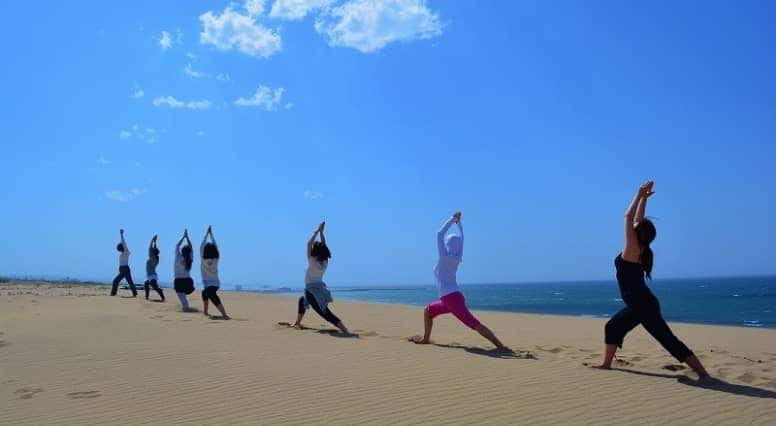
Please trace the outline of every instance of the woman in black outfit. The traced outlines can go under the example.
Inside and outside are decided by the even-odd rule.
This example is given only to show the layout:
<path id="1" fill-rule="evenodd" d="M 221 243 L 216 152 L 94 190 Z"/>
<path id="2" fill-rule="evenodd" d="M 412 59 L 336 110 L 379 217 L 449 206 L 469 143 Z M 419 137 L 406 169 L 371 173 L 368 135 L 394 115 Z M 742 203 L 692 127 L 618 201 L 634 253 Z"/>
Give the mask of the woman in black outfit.
<path id="1" fill-rule="evenodd" d="M 644 217 L 648 198 L 654 194 L 652 190 L 654 182 L 648 181 L 641 186 L 625 214 L 625 247 L 615 260 L 618 284 L 622 298 L 626 306 L 614 315 L 605 325 L 605 339 L 606 347 L 603 364 L 599 368 L 610 369 L 617 348 L 622 346 L 626 334 L 640 324 L 673 356 L 680 362 L 686 363 L 698 374 L 700 379 L 709 378 L 708 374 L 698 359 L 689 348 L 674 335 L 662 316 L 659 302 L 647 286 L 644 275 L 651 280 L 651 273 L 653 265 L 653 254 L 650 245 L 657 235 L 654 224 Z"/>

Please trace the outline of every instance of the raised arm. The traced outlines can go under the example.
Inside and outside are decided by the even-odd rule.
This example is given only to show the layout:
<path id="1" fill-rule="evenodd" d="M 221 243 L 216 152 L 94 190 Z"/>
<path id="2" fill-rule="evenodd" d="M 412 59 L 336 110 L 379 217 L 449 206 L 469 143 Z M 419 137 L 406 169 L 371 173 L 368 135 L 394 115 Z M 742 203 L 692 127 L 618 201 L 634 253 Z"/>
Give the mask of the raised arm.
<path id="1" fill-rule="evenodd" d="M 456 223 L 458 228 L 461 240 L 461 255 L 463 254 L 464 234 L 461 219 L 460 212 L 459 214 Z"/>
<path id="2" fill-rule="evenodd" d="M 641 185 L 625 213 L 624 220 L 625 245 L 621 254 L 625 260 L 634 262 L 638 261 L 639 253 L 639 248 L 637 236 L 634 228 L 634 224 L 644 219 L 646 205 L 646 201 L 648 197 L 654 194 L 652 190 L 654 182 L 648 181 Z"/>
<path id="3" fill-rule="evenodd" d="M 322 232 L 324 225 L 325 227 L 325 222 L 321 222 L 323 223 L 319 224 L 315 231 L 310 238 L 307 243 L 307 248 L 306 253 L 307 251 L 307 257 L 310 257 L 315 240 L 318 234 Z"/>
<path id="4" fill-rule="evenodd" d="M 443 256 L 448 254 L 447 251 L 444 240 L 447 232 L 452 225 L 456 220 L 458 213 L 456 212 L 453 216 L 449 217 L 440 229 L 437 234 L 437 243 L 439 255 Z"/>
<path id="5" fill-rule="evenodd" d="M 157 236 L 155 234 L 150 240 L 148 249 L 149 257 L 151 257 L 154 248 L 155 248 Z"/>
<path id="6" fill-rule="evenodd" d="M 321 223 L 319 233 L 321 241 L 324 245 L 326 244 L 325 231 L 325 221 Z"/>
<path id="7" fill-rule="evenodd" d="M 120 236 L 122 247 L 124 252 L 129 252 L 129 250 L 127 244 L 125 240 L 124 234 L 124 230 L 122 229 L 120 229 Z"/>

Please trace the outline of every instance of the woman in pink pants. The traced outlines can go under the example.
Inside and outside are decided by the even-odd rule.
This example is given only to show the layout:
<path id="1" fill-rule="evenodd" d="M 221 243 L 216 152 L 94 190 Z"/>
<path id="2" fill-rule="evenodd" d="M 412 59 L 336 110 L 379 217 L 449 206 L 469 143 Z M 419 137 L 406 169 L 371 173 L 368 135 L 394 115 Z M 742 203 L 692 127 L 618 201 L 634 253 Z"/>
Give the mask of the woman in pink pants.
<path id="1" fill-rule="evenodd" d="M 437 316 L 442 314 L 451 313 L 464 324 L 474 330 L 493 343 L 498 349 L 506 348 L 489 328 L 479 322 L 467 308 L 465 299 L 458 286 L 456 278 L 458 266 L 462 260 L 463 244 L 463 231 L 461 223 L 461 212 L 456 212 L 447 220 L 436 236 L 439 255 L 439 259 L 434 271 L 440 298 L 425 307 L 424 312 L 425 331 L 423 337 L 417 336 L 412 339 L 415 343 L 426 344 L 430 342 L 430 336 L 433 325 L 433 319 Z M 454 222 L 458 226 L 459 235 L 454 234 L 446 235 L 449 229 Z"/>

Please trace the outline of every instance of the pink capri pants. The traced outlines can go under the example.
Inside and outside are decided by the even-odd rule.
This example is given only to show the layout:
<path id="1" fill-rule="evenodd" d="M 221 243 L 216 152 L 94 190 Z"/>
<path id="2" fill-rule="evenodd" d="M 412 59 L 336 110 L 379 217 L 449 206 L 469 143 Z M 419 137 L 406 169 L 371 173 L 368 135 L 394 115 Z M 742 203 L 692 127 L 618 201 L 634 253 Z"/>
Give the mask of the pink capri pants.
<path id="1" fill-rule="evenodd" d="M 481 324 L 467 308 L 463 294 L 459 291 L 442 296 L 439 300 L 432 302 L 425 307 L 431 318 L 435 317 L 442 314 L 451 313 L 459 320 L 471 329 L 475 329 Z"/>

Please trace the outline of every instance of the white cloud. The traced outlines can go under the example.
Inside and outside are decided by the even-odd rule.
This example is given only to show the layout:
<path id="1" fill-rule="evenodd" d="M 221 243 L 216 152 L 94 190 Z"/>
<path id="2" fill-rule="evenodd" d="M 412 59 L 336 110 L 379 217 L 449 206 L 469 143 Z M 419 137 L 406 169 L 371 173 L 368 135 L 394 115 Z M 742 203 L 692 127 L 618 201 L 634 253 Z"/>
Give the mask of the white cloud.
<path id="1" fill-rule="evenodd" d="M 220 14 L 209 11 L 199 16 L 203 29 L 200 35 L 200 44 L 211 44 L 217 48 L 226 51 L 234 49 L 251 56 L 266 58 L 273 55 L 281 50 L 281 38 L 278 32 L 263 26 L 255 21 L 254 17 L 249 14 L 242 14 L 233 10 L 231 5 Z"/>
<path id="2" fill-rule="evenodd" d="M 144 96 L 144 92 L 142 89 L 136 88 L 135 88 L 130 96 L 131 98 L 136 99 L 141 98 Z"/>
<path id="3" fill-rule="evenodd" d="M 146 189 L 133 188 L 127 191 L 119 190 L 111 190 L 104 193 L 105 197 L 111 200 L 121 202 L 125 202 L 132 201 L 146 192 Z"/>
<path id="4" fill-rule="evenodd" d="M 425 0 L 351 0 L 331 9 L 317 18 L 315 28 L 321 34 L 327 37 L 329 45 L 333 47 L 350 47 L 365 53 L 374 52 L 393 42 L 433 38 L 442 34 L 442 27 L 438 14 L 427 8 Z"/>
<path id="5" fill-rule="evenodd" d="M 265 4 L 265 0 L 245 0 L 244 7 L 250 16 L 258 16 L 262 14 L 264 10 Z"/>
<path id="6" fill-rule="evenodd" d="M 269 14 L 269 16 L 276 19 L 295 20 L 302 19 L 310 12 L 327 7 L 332 4 L 335 0 L 276 0 L 273 4 Z"/>
<path id="7" fill-rule="evenodd" d="M 286 103 L 284 107 L 285 107 L 286 110 L 289 110 L 293 108 L 294 106 L 295 105 L 291 102 L 287 102 L 289 103 Z"/>
<path id="8" fill-rule="evenodd" d="M 111 164 L 111 162 L 103 157 L 101 157 L 103 156 L 99 157 L 97 161 L 99 164 L 104 166 L 107 165 Z"/>
<path id="9" fill-rule="evenodd" d="M 260 107 L 267 111 L 274 111 L 281 102 L 285 89 L 281 87 L 273 89 L 266 86 L 260 85 L 252 97 L 246 99 L 246 98 L 241 97 L 235 101 L 235 105 L 242 106 Z"/>
<path id="10" fill-rule="evenodd" d="M 170 49 L 174 44 L 182 44 L 183 35 L 182 31 L 177 28 L 175 38 L 174 40 L 171 33 L 165 30 L 161 31 L 161 35 L 158 42 L 163 51 Z"/>
<path id="11" fill-rule="evenodd" d="M 211 105 L 210 101 L 206 100 L 187 101 L 183 101 L 179 100 L 172 96 L 166 96 L 162 97 L 157 97 L 152 101 L 153 105 L 158 107 L 166 105 L 171 108 L 184 108 L 192 110 L 200 110 L 209 109 Z"/>
<path id="12" fill-rule="evenodd" d="M 316 200 L 324 198 L 324 194 L 320 192 L 316 191 L 306 190 L 303 194 L 304 198 L 308 200 Z"/>
<path id="13" fill-rule="evenodd" d="M 193 78 L 205 78 L 210 77 L 209 74 L 203 72 L 197 71 L 193 69 L 190 63 L 189 62 L 184 69 L 184 73 Z"/>
<path id="14" fill-rule="evenodd" d="M 227 73 L 220 73 L 215 76 L 216 80 L 223 81 L 230 81 L 231 79 L 229 74 Z"/>
<path id="15" fill-rule="evenodd" d="M 186 55 L 186 57 L 193 61 L 195 61 L 197 60 L 197 56 L 190 52 L 187 52 Z"/>
<path id="16" fill-rule="evenodd" d="M 200 137 L 201 137 L 205 135 L 205 132 L 201 130 L 200 130 L 196 132 L 196 135 Z"/>
<path id="17" fill-rule="evenodd" d="M 167 31 L 161 31 L 161 36 L 159 40 L 159 45 L 161 46 L 162 50 L 166 50 L 172 47 L 172 39 L 169 32 Z"/>
<path id="18" fill-rule="evenodd" d="M 158 142 L 158 132 L 153 128 L 141 128 L 138 124 L 134 124 L 129 130 L 121 130 L 119 135 L 121 139 L 127 139 L 134 138 L 147 143 L 153 144 Z"/>

